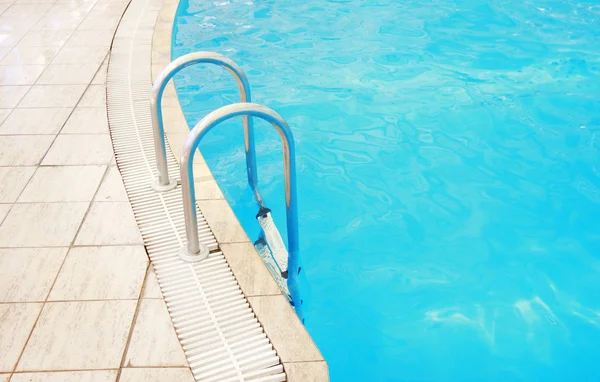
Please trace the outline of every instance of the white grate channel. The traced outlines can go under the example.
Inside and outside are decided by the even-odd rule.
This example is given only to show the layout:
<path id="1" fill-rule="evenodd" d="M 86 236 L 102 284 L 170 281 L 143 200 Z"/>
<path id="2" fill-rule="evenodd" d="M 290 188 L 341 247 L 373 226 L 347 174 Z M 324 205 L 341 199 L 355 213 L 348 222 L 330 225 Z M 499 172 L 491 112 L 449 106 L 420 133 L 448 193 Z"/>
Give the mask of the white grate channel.
<path id="1" fill-rule="evenodd" d="M 117 164 L 121 173 L 136 219 L 155 271 L 172 320 L 196 381 L 285 381 L 286 377 L 280 360 L 243 294 L 202 214 L 198 209 L 200 240 L 212 250 L 209 258 L 199 263 L 185 263 L 177 255 L 184 244 L 185 230 L 180 186 L 169 192 L 157 193 L 150 187 L 156 175 L 150 109 L 151 85 L 151 49 L 153 29 L 161 4 L 159 0 L 132 0 L 115 35 L 111 52 L 107 80 L 107 97 L 109 124 Z M 178 164 L 167 144 L 167 154 L 170 174 L 178 174 Z"/>

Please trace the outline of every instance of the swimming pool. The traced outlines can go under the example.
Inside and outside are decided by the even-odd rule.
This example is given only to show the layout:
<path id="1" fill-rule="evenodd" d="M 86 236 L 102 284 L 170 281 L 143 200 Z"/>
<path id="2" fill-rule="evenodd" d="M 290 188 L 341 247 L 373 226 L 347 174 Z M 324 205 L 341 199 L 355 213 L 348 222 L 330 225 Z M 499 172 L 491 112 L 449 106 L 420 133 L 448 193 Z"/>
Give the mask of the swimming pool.
<path id="1" fill-rule="evenodd" d="M 278 111 L 292 125 L 297 145 L 301 272 L 299 286 L 306 326 L 330 365 L 331 381 L 588 381 L 600 379 L 600 136 L 600 5 L 592 1 L 390 1 L 325 1 L 181 0 L 173 36 L 173 57 L 197 50 L 217 51 L 237 61 L 249 76 L 254 100 Z M 241 124 L 238 120 L 211 132 L 200 149 L 250 238 L 257 239 L 256 206 L 246 182 Z M 216 67 L 187 68 L 175 81 L 186 119 L 192 126 L 210 110 L 238 100 L 237 88 L 230 76 Z M 276 132 L 256 121 L 260 189 L 282 232 L 285 226 L 281 149 Z"/>

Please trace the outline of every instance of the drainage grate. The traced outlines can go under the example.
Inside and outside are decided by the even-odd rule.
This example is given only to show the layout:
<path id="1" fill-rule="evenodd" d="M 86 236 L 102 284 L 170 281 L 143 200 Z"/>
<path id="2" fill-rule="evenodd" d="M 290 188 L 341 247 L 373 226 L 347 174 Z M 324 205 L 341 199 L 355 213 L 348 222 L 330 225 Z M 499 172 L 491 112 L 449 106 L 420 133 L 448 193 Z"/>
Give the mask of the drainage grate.
<path id="1" fill-rule="evenodd" d="M 285 375 L 280 360 L 242 293 L 207 223 L 198 209 L 199 238 L 211 251 L 210 257 L 199 263 L 184 263 L 178 256 L 185 239 L 185 228 L 180 186 L 169 192 L 157 193 L 150 187 L 156 175 L 150 109 L 151 83 L 151 47 L 154 24 L 161 5 L 159 0 L 133 0 L 123 18 L 115 36 L 110 57 L 107 80 L 107 97 L 109 124 L 115 155 L 136 219 L 155 271 L 172 320 L 196 381 L 285 381 Z M 167 154 L 170 174 L 179 174 L 178 165 L 168 145 Z"/>

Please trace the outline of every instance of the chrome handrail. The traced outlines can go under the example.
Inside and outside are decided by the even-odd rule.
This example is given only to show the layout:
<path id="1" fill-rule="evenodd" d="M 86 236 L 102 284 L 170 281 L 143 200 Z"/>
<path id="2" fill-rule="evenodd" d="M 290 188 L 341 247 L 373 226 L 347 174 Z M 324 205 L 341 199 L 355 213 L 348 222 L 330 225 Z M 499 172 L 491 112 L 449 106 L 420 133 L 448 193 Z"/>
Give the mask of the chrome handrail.
<path id="1" fill-rule="evenodd" d="M 233 75 L 239 87 L 241 102 L 251 102 L 250 87 L 244 72 L 235 62 L 220 54 L 212 52 L 194 52 L 180 57 L 174 60 L 163 69 L 157 78 L 152 89 L 151 111 L 158 178 L 153 186 L 158 191 L 166 191 L 177 187 L 177 182 L 169 177 L 167 163 L 162 111 L 162 96 L 167 84 L 175 74 L 186 67 L 196 64 L 213 64 L 223 67 Z M 249 183 L 255 191 L 257 186 L 255 148 L 252 119 L 246 115 L 243 119 L 246 162 Z"/>
<path id="2" fill-rule="evenodd" d="M 237 116 L 244 116 L 261 118 L 272 124 L 277 130 L 282 140 L 283 152 L 288 244 L 288 253 L 291 258 L 298 252 L 298 223 L 296 185 L 295 150 L 293 135 L 291 130 L 284 119 L 277 113 L 268 107 L 253 103 L 238 103 L 221 107 L 205 116 L 192 130 L 185 141 L 180 162 L 180 171 L 187 242 L 186 247 L 182 248 L 182 254 L 183 258 L 193 262 L 208 257 L 208 249 L 199 243 L 197 219 L 195 203 L 195 191 L 193 171 L 193 158 L 201 139 L 213 128 L 220 123 Z"/>

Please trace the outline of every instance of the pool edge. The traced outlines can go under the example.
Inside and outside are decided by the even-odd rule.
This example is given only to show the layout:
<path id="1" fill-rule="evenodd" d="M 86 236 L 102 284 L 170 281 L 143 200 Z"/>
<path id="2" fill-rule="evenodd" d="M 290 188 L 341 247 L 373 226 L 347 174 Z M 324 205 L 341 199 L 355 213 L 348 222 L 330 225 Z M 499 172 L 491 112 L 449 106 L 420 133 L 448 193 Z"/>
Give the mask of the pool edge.
<path id="1" fill-rule="evenodd" d="M 258 319 L 280 358 L 284 366 L 288 381 L 317 382 L 329 381 L 328 366 L 320 351 L 279 289 L 273 294 L 263 294 L 256 290 L 256 280 L 274 279 L 262 261 L 222 193 L 219 187 L 199 153 L 197 162 L 193 163 L 198 169 L 195 179 L 197 194 L 196 200 L 203 214 L 214 233 L 225 257 Z M 154 79 L 166 64 L 170 63 L 172 30 L 178 6 L 180 0 L 164 0 L 156 21 L 152 41 L 152 78 Z M 178 160 L 183 138 L 189 130 L 172 81 L 165 91 L 163 98 L 163 106 L 172 108 L 172 112 L 164 114 L 165 135 Z M 248 267 L 248 256 L 251 256 L 252 267 Z M 200 174 L 202 186 L 198 187 L 198 178 Z M 252 280 L 255 282 L 242 282 L 242 280 Z M 202 189 L 209 191 L 203 194 Z M 228 212 L 223 214 L 223 209 Z"/>

